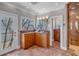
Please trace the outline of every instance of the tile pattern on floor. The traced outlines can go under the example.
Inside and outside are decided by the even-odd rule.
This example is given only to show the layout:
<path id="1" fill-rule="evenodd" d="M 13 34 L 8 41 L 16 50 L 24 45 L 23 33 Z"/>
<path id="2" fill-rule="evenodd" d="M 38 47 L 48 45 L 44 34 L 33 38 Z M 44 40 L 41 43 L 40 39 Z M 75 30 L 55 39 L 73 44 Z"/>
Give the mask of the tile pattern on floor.
<path id="1" fill-rule="evenodd" d="M 79 46 L 73 45 L 70 44 L 69 47 L 70 51 L 74 53 L 79 56 Z"/>
<path id="2" fill-rule="evenodd" d="M 49 48 L 44 48 L 36 46 L 34 46 L 30 48 L 25 50 L 23 49 L 17 50 L 5 55 L 6 56 L 77 56 L 75 54 L 68 51 L 63 50 L 55 48 L 52 48 L 52 47 L 48 49 Z"/>
<path id="3" fill-rule="evenodd" d="M 54 48 L 60 48 L 60 42 L 56 41 L 54 41 L 52 45 L 53 45 Z"/>

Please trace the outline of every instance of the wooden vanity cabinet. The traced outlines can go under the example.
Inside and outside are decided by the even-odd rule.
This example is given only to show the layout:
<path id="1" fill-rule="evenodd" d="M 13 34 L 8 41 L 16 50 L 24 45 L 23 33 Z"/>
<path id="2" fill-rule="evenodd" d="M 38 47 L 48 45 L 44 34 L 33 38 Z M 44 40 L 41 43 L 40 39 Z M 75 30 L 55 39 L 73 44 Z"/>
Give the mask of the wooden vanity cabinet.
<path id="1" fill-rule="evenodd" d="M 50 46 L 50 42 L 48 41 L 50 41 L 49 37 L 49 33 L 47 32 L 43 33 L 35 33 L 35 44 L 42 47 L 47 48 L 51 47 Z"/>
<path id="2" fill-rule="evenodd" d="M 47 32 L 42 33 L 36 32 L 28 33 L 30 32 L 26 33 L 21 33 L 21 48 L 25 49 L 31 47 L 33 45 L 37 45 L 45 48 L 49 48 L 50 46 L 50 42 L 49 35 L 50 37 L 49 32 Z"/>
<path id="3" fill-rule="evenodd" d="M 24 33 L 22 33 L 21 46 L 21 47 L 25 49 L 31 47 L 33 44 L 34 46 L 34 33 L 28 33 L 30 34 Z"/>
<path id="4" fill-rule="evenodd" d="M 41 37 L 40 33 L 35 33 L 35 45 L 41 46 L 42 41 L 41 43 Z"/>

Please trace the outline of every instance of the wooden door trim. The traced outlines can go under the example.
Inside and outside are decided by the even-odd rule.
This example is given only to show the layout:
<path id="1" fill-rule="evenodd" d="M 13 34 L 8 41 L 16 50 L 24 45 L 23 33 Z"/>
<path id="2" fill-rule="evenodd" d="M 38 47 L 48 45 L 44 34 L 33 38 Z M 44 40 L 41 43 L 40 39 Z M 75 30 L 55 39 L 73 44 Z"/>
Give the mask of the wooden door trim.
<path id="1" fill-rule="evenodd" d="M 69 49 L 69 6 L 70 2 L 66 5 L 67 7 L 67 49 Z"/>

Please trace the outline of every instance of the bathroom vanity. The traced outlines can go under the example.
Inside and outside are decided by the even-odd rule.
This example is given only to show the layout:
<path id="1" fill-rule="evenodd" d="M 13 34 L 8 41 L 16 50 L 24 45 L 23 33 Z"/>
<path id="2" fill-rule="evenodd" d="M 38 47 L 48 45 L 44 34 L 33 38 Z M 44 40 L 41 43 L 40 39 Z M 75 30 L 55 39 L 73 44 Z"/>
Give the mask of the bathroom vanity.
<path id="1" fill-rule="evenodd" d="M 21 48 L 25 49 L 30 47 L 34 45 L 41 46 L 39 47 L 49 48 L 50 46 L 50 36 L 49 31 L 41 32 L 22 32 L 21 30 L 21 41 L 20 39 L 21 43 Z"/>

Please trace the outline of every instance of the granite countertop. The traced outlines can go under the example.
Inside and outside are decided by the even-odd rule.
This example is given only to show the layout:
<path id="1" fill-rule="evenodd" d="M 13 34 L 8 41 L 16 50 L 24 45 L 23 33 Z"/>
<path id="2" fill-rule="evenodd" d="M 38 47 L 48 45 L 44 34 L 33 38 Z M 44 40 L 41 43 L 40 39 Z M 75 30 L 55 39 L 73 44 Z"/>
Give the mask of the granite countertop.
<path id="1" fill-rule="evenodd" d="M 40 33 L 41 34 L 49 32 L 47 31 L 19 31 L 25 34 L 34 33 Z"/>

